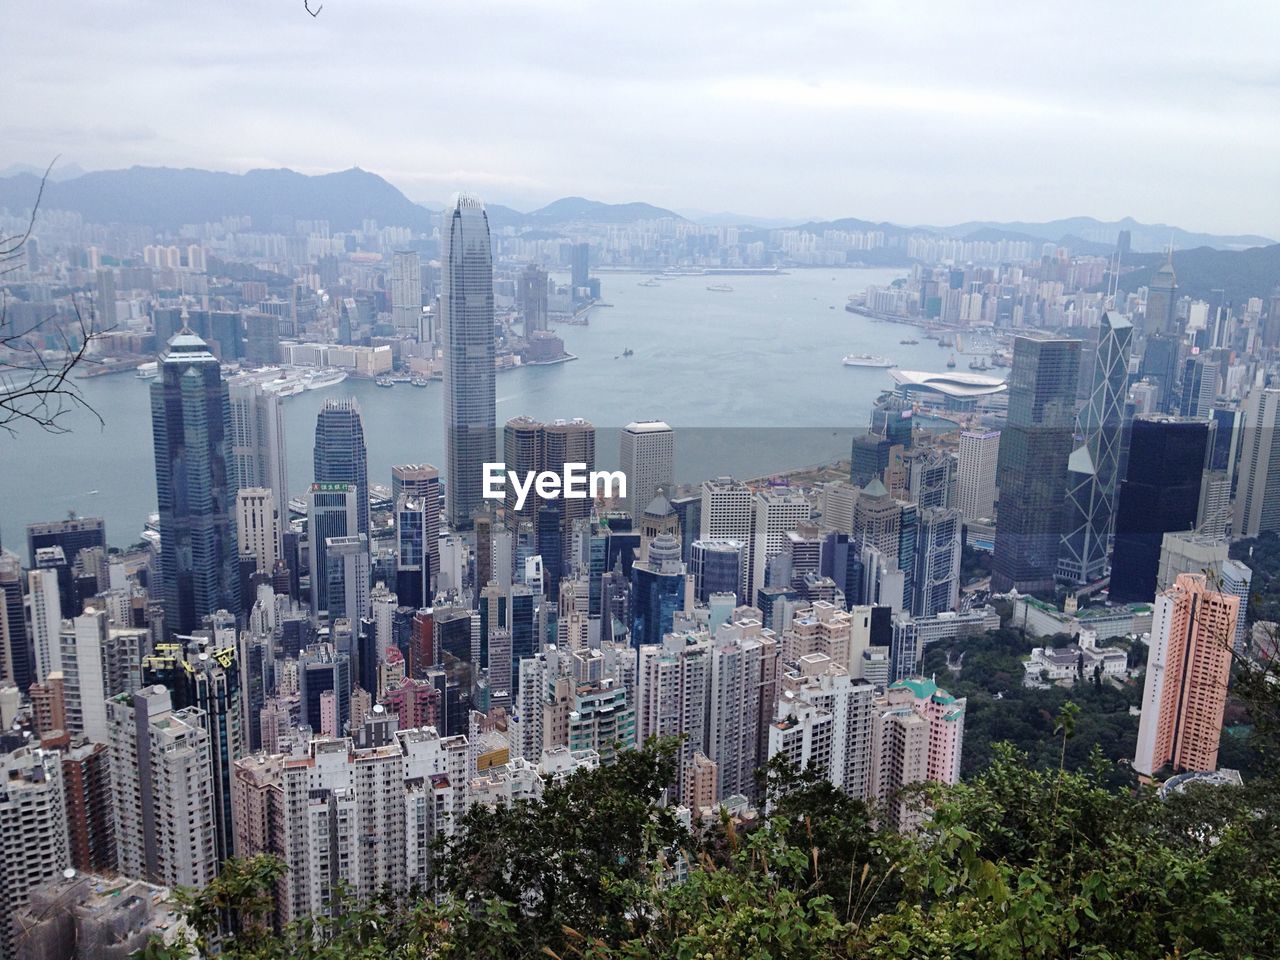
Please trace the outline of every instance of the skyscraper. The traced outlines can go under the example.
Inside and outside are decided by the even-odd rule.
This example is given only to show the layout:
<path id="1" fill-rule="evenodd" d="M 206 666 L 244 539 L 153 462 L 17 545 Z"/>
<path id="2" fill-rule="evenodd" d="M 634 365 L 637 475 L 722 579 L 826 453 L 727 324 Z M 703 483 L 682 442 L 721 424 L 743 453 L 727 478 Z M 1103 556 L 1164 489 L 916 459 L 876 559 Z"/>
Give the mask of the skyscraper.
<path id="1" fill-rule="evenodd" d="M 264 389 L 262 383 L 242 378 L 234 378 L 229 383 L 230 409 L 230 468 L 236 488 L 269 488 L 272 492 L 276 508 L 285 517 L 289 496 L 283 405 L 281 395 Z"/>
<path id="2" fill-rule="evenodd" d="M 970 521 L 993 518 L 995 513 L 996 479 L 1000 436 L 999 431 L 963 431 L 960 436 L 957 466 L 957 505 L 965 521 Z"/>
<path id="3" fill-rule="evenodd" d="M 269 488 L 243 487 L 238 490 L 236 502 L 237 540 L 241 556 L 254 558 L 258 572 L 271 573 L 279 554 L 279 520 L 274 495 Z"/>
<path id="4" fill-rule="evenodd" d="M 425 600 L 430 601 L 429 589 L 437 577 L 439 570 L 440 501 L 439 474 L 438 469 L 429 463 L 392 466 L 392 503 L 397 509 L 402 497 L 409 496 L 419 501 L 423 516 L 423 558 L 429 558 L 429 570 L 427 574 Z"/>
<path id="5" fill-rule="evenodd" d="M 230 403 L 228 387 L 221 377 L 219 363 L 203 341 L 185 328 L 169 341 L 160 361 L 160 376 L 150 385 L 160 541 L 158 592 L 164 603 L 166 630 L 186 634 L 197 628 L 203 617 L 219 609 L 240 610 L 234 509 L 237 486 L 229 463 Z"/>
<path id="6" fill-rule="evenodd" d="M 309 496 L 308 525 L 311 571 L 310 596 L 312 615 L 318 617 L 328 612 L 328 568 L 326 554 L 328 539 L 349 536 L 357 533 L 357 488 L 352 483 L 313 483 Z"/>
<path id="7" fill-rule="evenodd" d="M 956 609 L 959 597 L 961 546 L 961 518 L 958 509 L 943 507 L 929 507 L 920 511 L 917 534 L 918 544 L 915 554 L 912 613 L 919 617 L 931 617 L 939 613 Z"/>
<path id="8" fill-rule="evenodd" d="M 1149 602 L 1155 594 L 1163 534 L 1195 529 L 1203 472 L 1206 466 L 1212 422 L 1172 417 L 1140 417 L 1133 420 L 1126 474 L 1119 487 L 1115 525 L 1115 539 L 1110 578 L 1110 596 L 1113 600 Z"/>
<path id="9" fill-rule="evenodd" d="M 1256 537 L 1262 533 L 1280 531 L 1280 445 L 1277 441 L 1277 420 L 1280 413 L 1280 389 L 1256 387 L 1249 393 L 1244 406 L 1245 428 L 1242 432 L 1240 463 L 1233 531 L 1235 536 L 1245 538 Z"/>
<path id="10" fill-rule="evenodd" d="M 1043 334 L 1016 336 L 1010 382 L 1007 425 L 1001 434 L 998 469 L 999 505 L 993 562 L 992 589 L 998 591 L 1051 592 L 1062 533 L 1068 462 L 1071 451 L 1074 406 L 1080 356 L 1080 341 Z"/>
<path id="11" fill-rule="evenodd" d="M 810 521 L 811 508 L 807 498 L 802 492 L 788 488 L 766 488 L 755 495 L 754 542 L 751 549 L 751 561 L 754 567 L 750 581 L 752 588 L 757 591 L 766 585 L 766 573 L 768 562 L 782 552 L 787 533 Z"/>
<path id="12" fill-rule="evenodd" d="M 527 340 L 534 332 L 547 330 L 548 308 L 548 273 L 536 264 L 529 264 L 520 275 L 517 282 L 517 307 L 523 322 L 524 335 Z"/>
<path id="13" fill-rule="evenodd" d="M 24 691 L 38 679 L 37 653 L 27 624 L 24 601 L 24 586 L 20 559 L 16 554 L 0 548 L 0 674 Z"/>
<path id="14" fill-rule="evenodd" d="M 1172 262 L 1172 250 L 1167 262 L 1158 269 L 1152 277 L 1148 285 L 1144 323 L 1144 332 L 1148 335 L 1159 333 L 1165 334 L 1174 332 L 1174 310 L 1176 302 L 1177 281 Z"/>
<path id="15" fill-rule="evenodd" d="M 1218 365 L 1212 358 L 1201 352 L 1187 358 L 1184 367 L 1180 412 L 1185 417 L 1206 418 L 1210 416 L 1217 391 Z"/>
<path id="16" fill-rule="evenodd" d="M 204 886 L 217 874 L 214 801 L 210 743 L 199 708 L 173 709 L 169 691 L 158 685 L 114 697 L 106 703 L 117 812 L 117 839 L 120 873 L 167 885 Z"/>
<path id="17" fill-rule="evenodd" d="M 1071 582 L 1083 584 L 1101 578 L 1106 569 L 1110 539 L 1113 531 L 1118 468 L 1123 440 L 1123 426 L 1132 326 L 1125 318 L 1106 313 L 1102 317 L 1090 391 L 1086 402 L 1077 419 L 1077 432 L 1084 441 L 1071 455 L 1068 462 L 1068 483 L 1064 530 L 1058 564 L 1058 574 Z"/>
<path id="18" fill-rule="evenodd" d="M 620 443 L 620 466 L 626 477 L 627 489 L 626 508 L 634 519 L 638 519 L 641 513 L 653 499 L 660 488 L 670 493 L 674 484 L 674 433 L 671 427 L 663 421 L 636 421 L 628 424 L 622 431 Z"/>
<path id="19" fill-rule="evenodd" d="M 1204 772 L 1216 769 L 1237 618 L 1241 615 L 1239 597 L 1209 591 L 1204 574 L 1181 574 L 1171 588 L 1156 596 L 1134 767 L 1139 773 L 1150 776 L 1169 765 L 1176 771 Z"/>
<path id="20" fill-rule="evenodd" d="M 313 458 L 314 462 L 314 482 L 318 484 L 344 483 L 356 486 L 356 529 L 347 532 L 369 534 L 369 498 L 367 456 L 362 420 L 358 403 L 354 398 L 330 398 L 317 417 Z"/>
<path id="21" fill-rule="evenodd" d="M 453 530 L 471 529 L 473 514 L 483 506 L 483 464 L 494 459 L 496 431 L 495 390 L 494 311 L 491 250 L 488 218 L 481 200 L 459 194 L 444 212 L 441 233 L 441 291 L 440 302 L 444 376 L 443 414 L 447 448 L 446 481 L 447 515 Z"/>
<path id="22" fill-rule="evenodd" d="M 422 310 L 421 264 L 418 253 L 414 251 L 397 251 L 393 253 L 390 283 L 390 293 L 393 325 L 397 336 L 418 337 Z"/>

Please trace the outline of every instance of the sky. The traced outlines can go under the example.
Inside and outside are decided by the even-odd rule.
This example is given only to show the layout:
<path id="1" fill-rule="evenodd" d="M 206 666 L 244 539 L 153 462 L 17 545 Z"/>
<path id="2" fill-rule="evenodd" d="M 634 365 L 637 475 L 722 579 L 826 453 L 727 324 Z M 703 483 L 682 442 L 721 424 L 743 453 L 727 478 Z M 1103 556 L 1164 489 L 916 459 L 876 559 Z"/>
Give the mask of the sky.
<path id="1" fill-rule="evenodd" d="M 326 0 L 315 18 L 296 0 L 245 0 L 72 3 L 7 0 L 0 46 L 7 88 L 0 98 L 0 168 L 17 163 L 43 166 L 55 155 L 91 170 L 155 164 L 230 171 L 282 166 L 313 174 L 358 166 L 385 176 L 414 200 L 441 200 L 459 188 L 525 210 L 569 194 L 614 202 L 642 200 L 687 213 L 730 212 L 795 220 L 849 216 L 907 224 L 949 224 L 973 219 L 1040 220 L 1079 215 L 1169 223 L 1193 230 L 1280 236 L 1280 4 L 1251 1 L 1030 3 L 699 0 L 491 0 Z"/>

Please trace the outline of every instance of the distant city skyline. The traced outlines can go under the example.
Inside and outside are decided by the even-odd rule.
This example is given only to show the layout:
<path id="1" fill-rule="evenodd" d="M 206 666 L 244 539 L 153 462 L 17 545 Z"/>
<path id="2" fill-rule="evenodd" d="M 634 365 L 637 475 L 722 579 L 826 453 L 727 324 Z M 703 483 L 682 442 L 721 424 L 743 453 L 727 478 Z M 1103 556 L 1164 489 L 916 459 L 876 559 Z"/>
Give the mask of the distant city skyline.
<path id="1" fill-rule="evenodd" d="M 1280 223 L 1280 171 L 1259 161 L 1280 146 L 1269 38 L 1280 28 L 1280 11 L 1257 7 L 1215 11 L 1176 3 L 1151 11 L 1086 4 L 1065 20 L 1048 11 L 934 10 L 927 33 L 903 29 L 906 16 L 892 7 L 819 4 L 800 9 L 702 4 L 669 17 L 662 7 L 594 8 L 500 4 L 479 18 L 462 4 L 404 5 L 330 2 L 315 19 L 290 4 L 244 10 L 138 3 L 129 12 L 19 4 L 0 48 L 14 67 L 2 135 L 11 161 L 43 167 L 55 154 L 93 169 L 162 164 L 237 171 L 285 166 L 309 173 L 359 166 L 378 171 L 414 200 L 444 200 L 458 188 L 525 210 L 570 193 L 616 202 L 642 200 L 684 212 L 729 211 L 760 218 L 854 216 L 905 224 L 1091 216 L 1174 223 L 1193 230 L 1274 235 Z M 423 41 L 452 36 L 483 42 L 490 70 L 469 73 L 472 45 Z M 334 72 L 327 63 L 369 67 Z M 1194 54 L 1180 41 L 1196 36 Z"/>

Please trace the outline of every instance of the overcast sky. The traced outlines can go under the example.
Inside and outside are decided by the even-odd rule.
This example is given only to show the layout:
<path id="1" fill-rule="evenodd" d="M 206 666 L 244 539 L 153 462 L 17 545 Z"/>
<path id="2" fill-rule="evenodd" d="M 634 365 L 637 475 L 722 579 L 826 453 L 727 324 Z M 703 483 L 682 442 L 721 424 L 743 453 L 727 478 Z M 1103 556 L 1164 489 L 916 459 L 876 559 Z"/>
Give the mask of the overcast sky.
<path id="1" fill-rule="evenodd" d="M 1280 4 L 1273 2 L 923 2 L 752 2 L 573 0 L 327 0 L 314 20 L 293 0 L 97 3 L 7 0 L 0 37 L 6 89 L 0 96 L 0 165 L 45 163 L 54 154 L 92 170 L 142 164 L 234 170 L 284 166 L 310 173 L 360 166 L 385 176 L 413 199 L 441 199 L 460 188 L 525 210 L 570 193 L 610 201 L 644 200 L 683 211 L 730 211 L 768 217 L 851 216 L 915 223 L 1126 215 L 1202 230 L 1280 235 Z"/>

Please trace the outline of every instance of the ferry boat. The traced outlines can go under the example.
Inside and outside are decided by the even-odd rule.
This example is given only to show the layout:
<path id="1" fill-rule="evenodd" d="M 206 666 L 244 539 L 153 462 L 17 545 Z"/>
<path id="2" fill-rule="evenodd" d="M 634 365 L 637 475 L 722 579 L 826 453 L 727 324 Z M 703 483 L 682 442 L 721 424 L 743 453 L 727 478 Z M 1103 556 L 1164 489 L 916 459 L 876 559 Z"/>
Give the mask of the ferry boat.
<path id="1" fill-rule="evenodd" d="M 385 376 L 381 376 L 375 379 L 375 386 L 382 388 L 392 388 L 394 385 L 394 381 L 389 377 Z"/>
<path id="2" fill-rule="evenodd" d="M 886 368 L 896 367 L 897 365 L 894 361 L 878 356 L 866 354 L 851 354 L 845 356 L 842 361 L 843 365 L 857 367 Z"/>
<path id="3" fill-rule="evenodd" d="M 947 361 L 946 366 L 949 369 L 954 369 L 957 365 L 956 360 L 954 354 L 952 354 Z"/>
<path id="4" fill-rule="evenodd" d="M 733 287 L 727 284 L 719 283 L 715 284 L 711 284 L 706 287 L 707 291 L 718 292 L 733 292 Z"/>
<path id="5" fill-rule="evenodd" d="M 969 369 L 977 371 L 986 371 L 990 369 L 986 361 L 985 357 L 969 362 Z"/>
<path id="6" fill-rule="evenodd" d="M 907 345 L 919 345 L 919 340 L 912 338 L 900 340 L 900 344 Z"/>
<path id="7" fill-rule="evenodd" d="M 662 285 L 653 277 L 640 281 L 636 284 L 643 287 L 658 287 Z"/>
<path id="8" fill-rule="evenodd" d="M 135 376 L 139 379 L 148 380 L 156 378 L 158 374 L 158 363 L 155 361 L 140 364 L 136 369 Z"/>
<path id="9" fill-rule="evenodd" d="M 429 382 L 427 378 L 423 377 L 418 377 L 414 376 L 410 381 L 411 386 L 419 388 L 423 388 L 427 387 Z"/>

